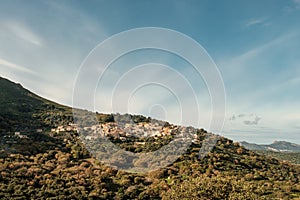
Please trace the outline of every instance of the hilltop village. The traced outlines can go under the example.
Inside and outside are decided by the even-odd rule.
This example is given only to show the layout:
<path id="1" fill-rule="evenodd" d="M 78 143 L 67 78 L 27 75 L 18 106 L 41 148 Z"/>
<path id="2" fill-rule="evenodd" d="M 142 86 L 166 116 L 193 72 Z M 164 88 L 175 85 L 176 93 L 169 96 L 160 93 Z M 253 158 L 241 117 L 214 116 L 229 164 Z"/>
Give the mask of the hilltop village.
<path id="1" fill-rule="evenodd" d="M 105 136 L 110 136 L 125 142 L 129 138 L 141 138 L 152 137 L 157 139 L 161 137 L 172 136 L 176 135 L 178 132 L 180 127 L 176 125 L 172 125 L 168 124 L 168 126 L 163 126 L 158 123 L 148 123 L 144 122 L 123 124 L 121 125 L 115 122 L 108 122 L 106 123 L 83 127 L 82 128 L 73 123 L 70 123 L 66 126 L 59 126 L 56 128 L 52 128 L 51 131 L 52 134 L 55 133 L 57 134 L 67 132 L 78 132 L 82 134 L 80 139 L 87 140 L 94 140 L 100 137 Z M 193 134 L 193 142 L 196 143 L 200 142 L 197 134 Z"/>

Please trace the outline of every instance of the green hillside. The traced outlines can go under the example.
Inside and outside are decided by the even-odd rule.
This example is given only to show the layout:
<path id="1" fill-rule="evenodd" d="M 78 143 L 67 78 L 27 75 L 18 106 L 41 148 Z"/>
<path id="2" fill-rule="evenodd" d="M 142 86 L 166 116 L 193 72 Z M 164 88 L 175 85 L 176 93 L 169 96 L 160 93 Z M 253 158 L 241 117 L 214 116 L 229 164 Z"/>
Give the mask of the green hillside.
<path id="1" fill-rule="evenodd" d="M 172 164 L 158 170 L 147 173 L 128 173 L 105 165 L 99 161 L 87 151 L 79 138 L 77 133 L 70 125 L 72 121 L 72 113 L 70 108 L 45 100 L 31 93 L 21 86 L 4 79 L 0 78 L 1 96 L 1 107 L 0 114 L 1 118 L 0 185 L 0 199 L 7 199 L 157 199 L 300 199 L 300 170 L 299 166 L 279 161 L 276 159 L 255 153 L 226 138 L 211 134 L 202 129 L 196 130 L 196 135 L 199 140 L 191 145 L 185 154 L 181 156 Z M 176 135 L 151 136 L 140 138 L 124 136 L 123 141 L 118 134 L 110 134 L 109 139 L 120 147 L 133 152 L 148 152 L 153 151 L 170 142 Z M 211 152 L 206 155 L 203 159 L 199 159 L 198 153 L 203 143 L 203 138 L 208 135 L 219 140 Z M 114 123 L 113 115 L 98 114 L 99 121 L 103 126 L 112 127 Z M 144 124 L 151 125 L 151 119 L 146 117 L 126 115 L 132 118 L 136 125 Z M 173 131 L 177 126 L 165 123 L 164 128 Z M 27 136 L 22 138 L 14 132 L 18 132 Z M 132 163 L 138 166 L 144 163 Z M 122 159 L 117 162 L 124 162 Z"/>

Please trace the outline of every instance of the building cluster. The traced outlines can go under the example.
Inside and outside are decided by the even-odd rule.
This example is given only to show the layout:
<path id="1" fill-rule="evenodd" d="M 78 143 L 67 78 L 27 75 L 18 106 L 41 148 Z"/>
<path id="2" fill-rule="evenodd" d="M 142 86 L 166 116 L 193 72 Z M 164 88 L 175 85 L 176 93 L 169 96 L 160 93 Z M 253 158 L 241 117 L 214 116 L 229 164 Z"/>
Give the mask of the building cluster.
<path id="1" fill-rule="evenodd" d="M 28 138 L 28 136 L 26 135 L 24 135 L 19 132 L 15 132 L 15 137 L 22 138 Z"/>
<path id="2" fill-rule="evenodd" d="M 84 139 L 87 140 L 92 140 L 97 138 L 98 137 L 103 136 L 107 136 L 109 135 L 124 141 L 127 139 L 125 138 L 136 137 L 140 138 L 143 137 L 160 137 L 164 136 L 173 135 L 175 134 L 178 127 L 173 125 L 166 127 L 164 127 L 156 123 L 145 123 L 129 124 L 131 123 L 125 124 L 119 124 L 115 122 L 111 122 L 109 123 L 108 123 L 96 125 L 89 127 L 78 128 L 78 131 L 82 131 L 84 134 L 82 135 L 86 135 Z"/>
<path id="3" fill-rule="evenodd" d="M 58 133 L 63 132 L 67 132 L 78 131 L 77 125 L 73 123 L 70 123 L 66 126 L 64 126 L 62 125 L 55 128 L 52 128 L 51 131 L 52 132 Z"/>
<path id="4" fill-rule="evenodd" d="M 186 132 L 188 132 L 188 129 L 184 129 L 184 127 L 173 125 L 167 126 L 163 126 L 157 123 L 143 123 L 145 122 L 130 124 L 131 123 L 124 124 L 120 124 L 113 122 L 108 123 L 96 125 L 89 127 L 78 128 L 79 131 L 82 131 L 85 140 L 94 140 L 99 137 L 108 136 L 112 136 L 121 140 L 121 141 L 125 141 L 129 138 L 141 138 L 152 137 L 156 139 L 166 136 L 182 135 L 181 139 L 187 139 L 187 137 L 191 139 L 193 143 L 200 143 L 199 138 L 194 129 L 192 133 L 187 133 L 190 135 L 185 135 Z M 176 138 L 179 139 L 180 137 Z"/>
<path id="5" fill-rule="evenodd" d="M 125 141 L 129 138 L 141 138 L 152 137 L 156 139 L 166 136 L 172 136 L 182 132 L 182 127 L 173 125 L 164 126 L 158 123 L 148 123 L 144 122 L 136 123 L 124 123 L 124 124 L 113 122 L 107 122 L 109 123 L 100 124 L 89 126 L 81 127 L 73 123 L 69 123 L 68 125 L 62 126 L 63 125 L 51 129 L 52 133 L 77 132 L 79 132 L 81 137 L 79 138 L 86 140 L 94 140 L 100 137 L 107 136 L 114 136 L 112 137 L 122 140 L 120 141 Z M 16 138 L 28 138 L 28 136 L 23 134 L 20 132 L 15 132 L 14 135 L 7 135 L 6 138 L 10 137 L 11 139 Z M 200 142 L 198 137 L 197 134 L 193 134 L 192 142 L 196 143 Z M 44 131 L 41 129 L 37 129 L 36 132 L 40 133 Z"/>
<path id="6" fill-rule="evenodd" d="M 20 131 L 10 132 L 5 135 L 4 134 L 3 140 L 0 141 L 2 143 L 6 143 L 8 144 L 13 143 L 17 143 L 18 139 L 29 139 L 28 135 L 29 135 L 35 132 L 37 133 L 41 133 L 45 130 L 41 129 L 43 128 L 39 128 L 35 130 L 25 130 L 27 129 Z"/>
<path id="7" fill-rule="evenodd" d="M 166 136 L 172 136 L 178 133 L 182 132 L 182 127 L 174 125 L 164 126 L 158 123 L 147 123 L 143 122 L 137 123 L 123 123 L 109 122 L 107 123 L 81 127 L 71 123 L 66 126 L 59 126 L 56 128 L 51 129 L 51 132 L 57 132 L 55 133 L 66 132 L 77 131 L 81 134 L 81 139 L 88 140 L 95 140 L 100 137 L 107 136 L 114 136 L 112 137 L 122 140 L 120 141 L 125 141 L 129 138 L 135 137 L 136 138 L 142 138 L 151 137 L 158 138 Z M 192 143 L 198 143 L 200 142 L 197 134 L 192 134 Z"/>

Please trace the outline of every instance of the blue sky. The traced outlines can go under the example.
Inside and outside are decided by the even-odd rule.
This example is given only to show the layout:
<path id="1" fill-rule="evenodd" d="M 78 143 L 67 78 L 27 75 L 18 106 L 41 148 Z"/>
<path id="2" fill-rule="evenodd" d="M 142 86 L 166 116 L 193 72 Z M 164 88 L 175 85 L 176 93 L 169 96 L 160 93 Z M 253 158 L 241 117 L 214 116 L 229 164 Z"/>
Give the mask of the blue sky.
<path id="1" fill-rule="evenodd" d="M 230 1 L 175 1 L 140 1 L 136 0 L 128 1 L 25 1 L 0 1 L 0 75 L 20 83 L 37 94 L 64 104 L 72 105 L 72 95 L 74 83 L 81 64 L 84 59 L 95 46 L 112 35 L 129 29 L 143 27 L 162 27 L 172 29 L 183 33 L 194 39 L 204 47 L 216 64 L 223 78 L 227 98 L 226 105 L 226 119 L 222 135 L 238 141 L 246 140 L 251 142 L 264 143 L 269 143 L 275 140 L 285 140 L 300 143 L 300 75 L 300 0 Z M 190 67 L 175 57 L 165 53 L 149 52 L 143 52 L 142 59 L 138 60 L 139 53 L 124 58 L 123 65 L 141 64 L 147 61 L 149 55 L 160 58 L 156 60 L 166 65 L 172 66 L 188 76 Z M 146 93 L 141 93 L 133 98 L 131 106 L 135 105 L 134 113 L 148 114 L 144 109 L 152 105 L 161 113 L 161 102 L 149 101 L 145 103 L 145 99 L 151 99 L 149 95 L 156 96 L 152 100 L 162 96 L 159 89 L 149 87 Z M 203 90 L 206 84 L 193 82 L 192 74 L 190 78 L 192 86 L 203 96 L 203 101 L 200 106 L 203 112 L 209 116 L 209 94 Z M 177 101 L 171 95 L 164 109 L 171 112 L 173 107 L 167 107 Z M 167 115 L 163 114 L 167 120 L 177 123 L 177 113 Z M 97 110 L 107 112 L 111 110 L 103 105 L 99 100 Z M 207 128 L 208 119 L 202 116 L 203 127 Z M 116 63 L 113 73 L 120 72 Z M 106 94 L 105 91 L 99 91 L 99 98 Z M 161 72 L 158 77 L 164 78 L 165 74 Z"/>

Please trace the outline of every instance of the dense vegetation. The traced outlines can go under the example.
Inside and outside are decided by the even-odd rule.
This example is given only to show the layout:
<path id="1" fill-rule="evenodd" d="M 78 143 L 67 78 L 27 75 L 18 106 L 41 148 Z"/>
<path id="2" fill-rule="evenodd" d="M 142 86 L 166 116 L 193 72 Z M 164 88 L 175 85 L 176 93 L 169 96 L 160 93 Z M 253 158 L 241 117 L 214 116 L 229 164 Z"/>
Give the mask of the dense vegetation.
<path id="1" fill-rule="evenodd" d="M 300 198 L 299 173 L 300 169 L 287 163 L 282 163 L 275 159 L 264 157 L 245 149 L 238 144 L 221 137 L 216 147 L 203 159 L 199 160 L 197 154 L 199 146 L 195 145 L 191 147 L 187 153 L 179 158 L 175 163 L 162 169 L 143 174 L 132 174 L 116 170 L 100 163 L 95 159 L 90 157 L 86 151 L 77 142 L 67 141 L 65 151 L 58 149 L 51 150 L 33 155 L 11 154 L 0 159 L 0 198 L 5 199 L 13 198 L 18 199 L 41 198 L 60 199 L 161 199 L 253 199 L 264 197 L 268 199 L 282 198 L 283 199 Z"/>
<path id="2" fill-rule="evenodd" d="M 50 129 L 62 125 L 66 125 L 72 121 L 71 109 L 48 101 L 37 96 L 24 89 L 20 86 L 0 78 L 1 100 L 6 106 L 1 107 L 0 113 L 1 119 L 0 129 L 1 137 L 0 166 L 0 199 L 7 199 L 294 199 L 300 199 L 300 167 L 262 155 L 246 149 L 237 143 L 222 137 L 218 137 L 218 142 L 211 152 L 206 155 L 203 159 L 199 159 L 198 155 L 202 142 L 192 144 L 186 153 L 179 158 L 172 164 L 158 170 L 143 174 L 129 173 L 106 166 L 89 154 L 79 139 L 76 131 L 51 132 Z M 123 142 L 111 136 L 110 140 L 123 148 L 133 152 L 147 152 L 155 150 L 170 141 L 170 137 L 155 138 L 155 145 L 150 145 L 154 138 L 132 138 Z M 114 122 L 113 115 L 97 114 L 100 123 Z M 152 119 L 141 116 L 130 116 L 135 123 L 149 123 Z M 27 138 L 19 138 L 14 136 L 14 131 L 26 131 Z M 203 130 L 198 130 L 199 137 L 203 138 L 207 133 Z M 31 109 L 24 113 L 21 104 Z M 134 141 L 145 142 L 145 145 L 135 145 Z M 41 128 L 42 132 L 35 130 Z M 3 137 L 9 135 L 12 137 Z"/>

